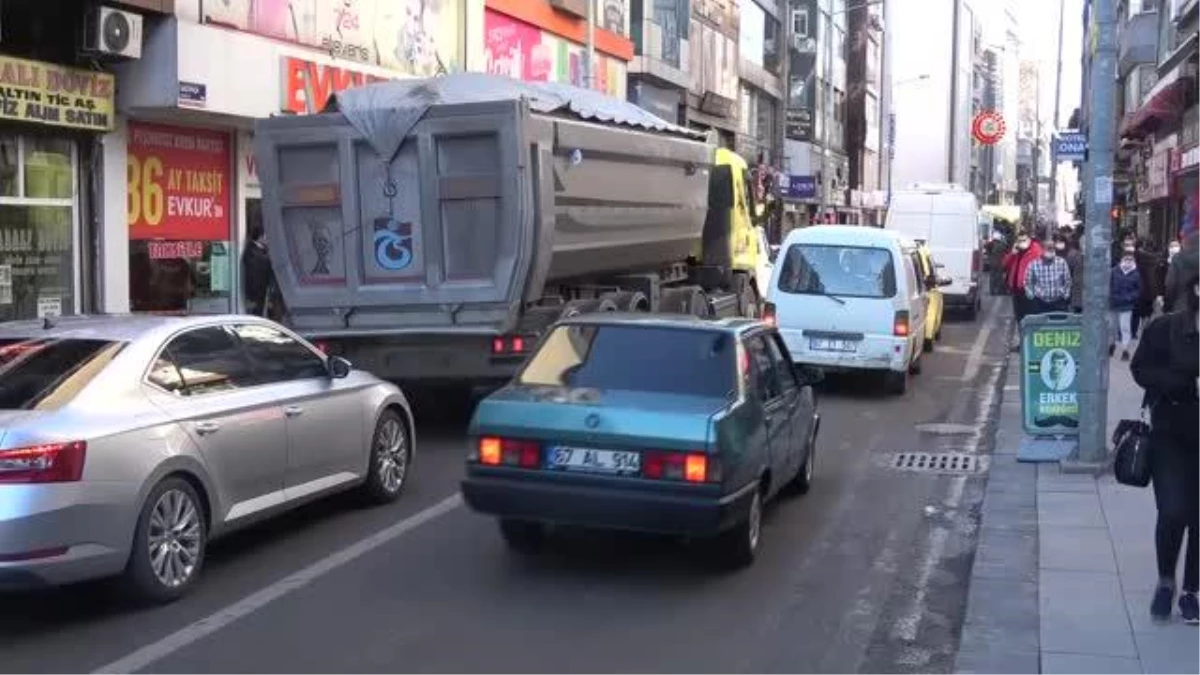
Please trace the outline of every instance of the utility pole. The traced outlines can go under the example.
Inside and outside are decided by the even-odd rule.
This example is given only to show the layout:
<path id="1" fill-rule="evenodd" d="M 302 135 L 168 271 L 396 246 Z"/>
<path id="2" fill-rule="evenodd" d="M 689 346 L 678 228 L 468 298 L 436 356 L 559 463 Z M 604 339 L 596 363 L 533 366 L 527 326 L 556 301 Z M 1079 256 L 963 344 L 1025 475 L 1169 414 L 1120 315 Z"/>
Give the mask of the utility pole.
<path id="1" fill-rule="evenodd" d="M 1107 404 L 1109 361 L 1107 352 L 1108 340 L 1109 251 L 1112 237 L 1110 212 L 1113 196 L 1113 150 L 1115 129 L 1116 19 L 1116 0 L 1095 0 L 1092 4 L 1097 28 L 1097 37 L 1090 75 L 1088 110 L 1088 182 L 1083 185 L 1086 201 L 1084 248 L 1083 325 L 1081 364 L 1078 370 L 1080 414 L 1078 455 L 1064 463 L 1064 467 L 1092 471 L 1103 470 L 1107 465 Z"/>
<path id="2" fill-rule="evenodd" d="M 1038 73 L 1035 88 L 1035 111 L 1032 150 L 1032 167 L 1031 171 L 1032 183 L 1032 207 L 1033 229 L 1030 233 L 1031 236 L 1037 236 L 1039 212 L 1040 170 L 1040 162 L 1041 158 L 1040 145 L 1042 137 L 1041 106 L 1041 77 Z"/>
<path id="3" fill-rule="evenodd" d="M 1056 59 L 1056 72 L 1052 134 L 1057 134 L 1061 128 L 1060 117 L 1061 84 L 1062 76 L 1062 65 L 1064 6 L 1065 0 L 1060 0 L 1059 7 Z M 1049 200 L 1051 204 L 1050 223 L 1052 227 L 1057 227 L 1059 210 L 1057 190 L 1058 159 L 1052 151 L 1052 158 L 1050 170 Z"/>
<path id="4" fill-rule="evenodd" d="M 587 24 L 586 31 L 586 45 L 584 63 L 584 82 L 585 88 L 592 89 L 594 80 L 593 74 L 594 70 L 595 48 L 595 5 L 599 0 L 587 0 L 586 16 L 585 19 Z"/>
<path id="5" fill-rule="evenodd" d="M 792 34 L 792 0 L 784 0 L 781 19 L 782 29 L 780 33 L 782 43 L 780 51 L 782 55 L 780 67 L 781 93 L 781 102 L 775 119 L 776 125 L 774 132 L 776 143 L 774 168 L 778 172 L 774 187 L 778 193 L 780 183 L 778 174 L 790 175 L 790 167 L 786 154 L 786 133 L 788 112 L 790 108 L 791 86 Z M 768 231 L 774 230 L 773 234 L 781 240 L 783 236 L 784 211 L 783 202 L 785 195 L 776 194 L 778 208 L 775 215 L 777 222 L 774 228 L 769 227 Z"/>

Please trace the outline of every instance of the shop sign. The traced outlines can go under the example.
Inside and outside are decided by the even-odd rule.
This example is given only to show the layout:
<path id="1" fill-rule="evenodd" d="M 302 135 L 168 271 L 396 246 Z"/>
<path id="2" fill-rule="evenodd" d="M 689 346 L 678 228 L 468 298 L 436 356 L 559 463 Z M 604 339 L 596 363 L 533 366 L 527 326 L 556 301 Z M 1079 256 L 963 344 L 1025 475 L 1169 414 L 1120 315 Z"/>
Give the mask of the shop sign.
<path id="1" fill-rule="evenodd" d="M 522 80 L 566 83 L 582 87 L 586 86 L 584 65 L 585 46 L 565 39 L 499 12 L 486 9 L 484 16 L 484 47 L 486 59 L 486 72 Z M 597 52 L 594 56 L 591 88 L 618 98 L 625 99 L 626 67 L 624 62 Z"/>
<path id="2" fill-rule="evenodd" d="M 207 104 L 207 89 L 206 84 L 182 81 L 180 81 L 178 87 L 178 104 L 182 107 L 205 108 Z"/>
<path id="3" fill-rule="evenodd" d="M 109 73 L 78 69 L 0 55 L 0 119 L 97 131 L 110 131 L 114 125 L 114 76 Z"/>
<path id="4" fill-rule="evenodd" d="M 224 0 L 202 4 L 208 22 L 319 49 L 336 59 L 380 67 L 410 76 L 430 76 L 461 69 L 463 3 L 458 0 L 306 0 L 302 2 L 290 2 L 286 0 Z"/>
<path id="5" fill-rule="evenodd" d="M 1175 161 L 1174 172 L 1180 172 L 1195 167 L 1200 163 L 1200 146 L 1194 146 L 1181 152 L 1176 152 L 1174 156 Z"/>
<path id="6" fill-rule="evenodd" d="M 221 132 L 131 122 L 129 126 L 129 142 L 127 158 L 127 205 L 130 240 L 154 239 L 192 241 L 224 241 L 230 239 L 230 179 L 231 155 L 229 135 Z"/>
<path id="7" fill-rule="evenodd" d="M 781 177 L 781 191 L 789 199 L 797 200 L 816 199 L 817 188 L 815 177 L 810 175 L 787 175 Z"/>
<path id="8" fill-rule="evenodd" d="M 812 110 L 807 108 L 789 108 L 786 113 L 786 135 L 787 139 L 796 141 L 807 142 L 812 141 L 813 131 L 813 127 Z"/>
<path id="9" fill-rule="evenodd" d="M 325 64 L 321 64 L 295 57 L 285 56 L 282 60 L 283 83 L 282 88 L 283 99 L 281 103 L 282 109 L 298 114 L 312 114 L 322 109 L 332 95 L 350 88 L 384 80 L 385 78 L 346 68 Z"/>
<path id="10" fill-rule="evenodd" d="M 148 246 L 149 257 L 153 260 L 168 259 L 199 259 L 203 257 L 204 247 L 204 242 L 198 241 L 149 241 Z"/>
<path id="11" fill-rule="evenodd" d="M 1049 315 L 1035 315 L 1023 321 L 1021 327 L 1022 395 L 1023 425 L 1026 432 L 1034 435 L 1077 434 L 1079 418 L 1079 365 L 1081 356 L 1082 328 L 1077 316 Z"/>

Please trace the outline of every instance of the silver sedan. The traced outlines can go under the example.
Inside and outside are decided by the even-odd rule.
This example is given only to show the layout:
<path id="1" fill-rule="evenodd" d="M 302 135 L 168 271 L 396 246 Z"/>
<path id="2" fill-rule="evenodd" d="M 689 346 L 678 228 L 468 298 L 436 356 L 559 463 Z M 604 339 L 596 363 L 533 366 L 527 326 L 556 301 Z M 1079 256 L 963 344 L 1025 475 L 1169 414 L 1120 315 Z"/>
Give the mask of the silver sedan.
<path id="1" fill-rule="evenodd" d="M 0 588 L 59 584 L 119 574 L 137 596 L 156 602 L 179 598 L 197 581 L 210 539 L 333 492 L 356 488 L 371 502 L 389 502 L 400 495 L 412 465 L 415 441 L 412 413 L 400 389 L 333 357 L 327 357 L 288 330 L 258 317 L 85 316 L 0 324 Z"/>

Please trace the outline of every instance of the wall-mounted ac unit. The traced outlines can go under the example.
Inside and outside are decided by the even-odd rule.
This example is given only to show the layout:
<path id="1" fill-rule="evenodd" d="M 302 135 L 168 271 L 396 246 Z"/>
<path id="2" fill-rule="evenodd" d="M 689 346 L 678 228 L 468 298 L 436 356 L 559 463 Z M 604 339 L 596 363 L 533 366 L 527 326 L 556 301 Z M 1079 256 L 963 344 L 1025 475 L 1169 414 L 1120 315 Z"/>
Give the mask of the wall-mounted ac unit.
<path id="1" fill-rule="evenodd" d="M 143 33 L 143 17 L 137 13 L 106 6 L 98 6 L 90 9 L 85 17 L 82 50 L 89 54 L 126 59 L 137 59 L 141 57 Z"/>

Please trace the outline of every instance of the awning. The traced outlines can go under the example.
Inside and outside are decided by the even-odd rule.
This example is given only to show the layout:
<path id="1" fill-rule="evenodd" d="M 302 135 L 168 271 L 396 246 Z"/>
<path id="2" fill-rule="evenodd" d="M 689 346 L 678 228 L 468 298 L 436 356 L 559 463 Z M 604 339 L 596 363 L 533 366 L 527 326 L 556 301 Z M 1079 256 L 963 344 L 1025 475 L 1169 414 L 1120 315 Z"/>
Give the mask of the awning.
<path id="1" fill-rule="evenodd" d="M 981 207 L 982 212 L 995 218 L 1006 221 L 1010 223 L 1016 223 L 1020 221 L 1021 213 L 1021 208 L 1016 205 L 1006 205 L 986 204 Z"/>
<path id="2" fill-rule="evenodd" d="M 1120 137 L 1139 138 L 1151 134 L 1165 121 L 1170 121 L 1179 117 L 1187 106 L 1191 91 L 1195 88 L 1196 69 L 1194 65 L 1181 65 L 1157 83 L 1147 96 L 1142 106 L 1135 112 L 1125 117 L 1120 132 Z"/>

